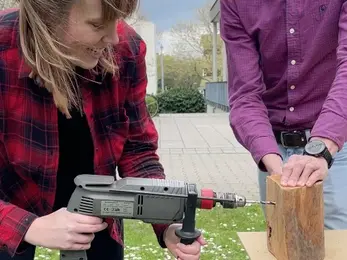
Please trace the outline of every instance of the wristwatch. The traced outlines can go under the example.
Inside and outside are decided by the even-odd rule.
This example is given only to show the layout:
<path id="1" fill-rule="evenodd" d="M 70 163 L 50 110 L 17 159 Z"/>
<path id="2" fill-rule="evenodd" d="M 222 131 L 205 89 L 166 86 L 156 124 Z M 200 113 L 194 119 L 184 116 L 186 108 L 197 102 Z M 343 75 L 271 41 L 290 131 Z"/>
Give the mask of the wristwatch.
<path id="1" fill-rule="evenodd" d="M 324 142 L 319 140 L 311 140 L 313 141 L 309 141 L 305 146 L 303 154 L 306 155 L 308 155 L 316 157 L 322 157 L 326 160 L 328 164 L 328 166 L 329 170 L 333 163 L 333 159 L 331 154 L 327 148 Z"/>

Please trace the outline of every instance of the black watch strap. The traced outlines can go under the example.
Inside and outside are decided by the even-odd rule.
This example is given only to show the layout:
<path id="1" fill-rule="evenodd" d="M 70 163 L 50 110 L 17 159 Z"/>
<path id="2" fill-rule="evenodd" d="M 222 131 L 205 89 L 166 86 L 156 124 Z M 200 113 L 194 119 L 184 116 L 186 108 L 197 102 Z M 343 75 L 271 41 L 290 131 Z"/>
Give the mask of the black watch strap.
<path id="1" fill-rule="evenodd" d="M 333 159 L 331 154 L 327 148 L 326 148 L 323 153 L 322 156 L 327 162 L 328 164 L 328 169 L 330 169 L 332 165 L 334 160 Z"/>
<path id="2" fill-rule="evenodd" d="M 328 165 L 328 168 L 329 170 L 332 165 L 334 160 L 331 154 L 327 148 L 326 146 L 320 153 L 314 154 L 313 154 L 309 152 L 305 149 L 304 150 L 303 154 L 306 155 L 308 155 L 316 157 L 322 157 L 326 160 Z"/>

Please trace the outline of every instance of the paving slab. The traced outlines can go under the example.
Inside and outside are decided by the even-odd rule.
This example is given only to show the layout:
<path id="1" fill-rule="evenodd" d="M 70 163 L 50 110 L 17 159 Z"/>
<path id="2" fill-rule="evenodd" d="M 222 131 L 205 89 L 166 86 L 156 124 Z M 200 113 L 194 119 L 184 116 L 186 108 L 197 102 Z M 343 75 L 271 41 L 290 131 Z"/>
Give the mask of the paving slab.
<path id="1" fill-rule="evenodd" d="M 167 177 L 196 183 L 201 187 L 213 188 L 217 191 L 236 192 L 250 199 L 259 199 L 258 188 L 257 168 L 252 158 L 247 150 L 242 147 L 235 137 L 230 127 L 227 113 L 205 113 L 203 114 L 162 114 L 154 118 L 154 121 L 159 133 L 159 148 L 158 152 L 161 162 L 164 166 Z"/>

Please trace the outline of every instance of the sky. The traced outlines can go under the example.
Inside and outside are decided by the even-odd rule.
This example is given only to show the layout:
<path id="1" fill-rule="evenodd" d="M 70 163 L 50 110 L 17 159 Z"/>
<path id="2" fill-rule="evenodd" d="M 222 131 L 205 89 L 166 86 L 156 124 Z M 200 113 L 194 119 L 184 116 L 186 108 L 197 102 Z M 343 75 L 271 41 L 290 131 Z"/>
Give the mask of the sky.
<path id="1" fill-rule="evenodd" d="M 158 32 L 162 32 L 161 41 L 156 43 L 156 51 L 160 53 L 160 45 L 164 46 L 163 52 L 166 54 L 172 54 L 173 48 L 173 42 L 177 40 L 171 35 L 170 30 L 171 27 L 180 22 L 189 21 L 194 21 L 196 18 L 196 9 L 203 7 L 208 3 L 212 6 L 215 0 L 140 0 L 140 13 L 146 17 L 149 20 L 155 24 L 156 30 Z"/>
<path id="2" fill-rule="evenodd" d="M 173 25 L 181 21 L 194 19 L 196 9 L 202 7 L 208 1 L 213 3 L 213 0 L 140 0 L 140 9 L 143 14 L 150 20 L 155 23 L 156 27 L 158 31 L 166 31 L 170 29 Z"/>

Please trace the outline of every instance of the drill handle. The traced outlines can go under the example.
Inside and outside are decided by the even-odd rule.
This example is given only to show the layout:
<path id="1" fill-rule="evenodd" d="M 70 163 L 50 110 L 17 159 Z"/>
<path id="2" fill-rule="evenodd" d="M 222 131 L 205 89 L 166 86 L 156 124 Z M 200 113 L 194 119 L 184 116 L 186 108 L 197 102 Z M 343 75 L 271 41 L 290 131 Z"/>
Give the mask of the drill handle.
<path id="1" fill-rule="evenodd" d="M 180 242 L 183 244 L 188 245 L 194 243 L 195 240 L 201 236 L 201 231 L 197 229 L 193 228 L 193 231 L 189 230 L 187 230 L 186 226 L 182 226 L 181 228 L 177 228 L 175 231 L 176 236 L 180 238 Z"/>
<path id="2" fill-rule="evenodd" d="M 87 260 L 87 254 L 85 250 L 76 250 L 78 251 L 70 250 L 63 250 L 61 251 L 60 252 L 60 260 Z"/>
<path id="3" fill-rule="evenodd" d="M 181 243 L 185 245 L 189 245 L 194 243 L 195 239 L 187 238 L 182 238 L 180 241 Z"/>

